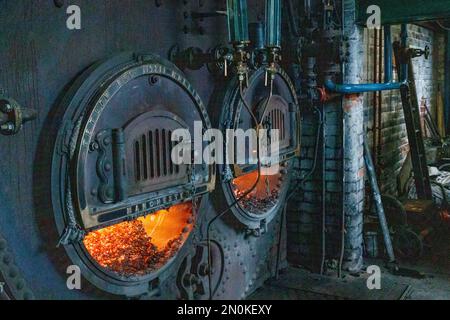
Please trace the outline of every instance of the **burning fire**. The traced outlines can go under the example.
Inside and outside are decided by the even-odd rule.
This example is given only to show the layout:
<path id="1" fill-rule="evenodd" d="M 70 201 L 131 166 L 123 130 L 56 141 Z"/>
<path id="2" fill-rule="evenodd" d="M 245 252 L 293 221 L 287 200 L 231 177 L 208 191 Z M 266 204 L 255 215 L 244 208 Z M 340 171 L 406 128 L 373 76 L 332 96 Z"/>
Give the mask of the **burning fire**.
<path id="1" fill-rule="evenodd" d="M 161 210 L 147 216 L 131 221 L 124 222 L 89 233 L 83 241 L 85 247 L 93 259 L 101 266 L 108 270 L 124 276 L 136 276 L 148 274 L 161 268 L 178 252 L 192 230 L 194 221 L 191 203 L 183 203 L 172 207 L 167 210 Z"/>
<path id="2" fill-rule="evenodd" d="M 281 183 L 281 174 L 277 174 L 275 175 L 261 175 L 260 179 L 257 184 L 254 190 L 240 202 L 241 206 L 245 209 L 254 212 L 254 213 L 263 212 L 273 207 L 278 200 Z M 232 183 L 235 196 L 238 198 L 250 190 L 258 179 L 258 171 L 254 171 L 247 174 L 235 178 Z"/>

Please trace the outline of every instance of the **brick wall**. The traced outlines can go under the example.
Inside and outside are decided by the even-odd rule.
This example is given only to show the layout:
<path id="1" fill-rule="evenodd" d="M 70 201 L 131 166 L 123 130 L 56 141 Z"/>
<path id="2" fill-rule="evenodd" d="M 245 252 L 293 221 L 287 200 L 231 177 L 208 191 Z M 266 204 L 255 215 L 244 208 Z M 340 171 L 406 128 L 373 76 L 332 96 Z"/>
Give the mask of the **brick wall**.
<path id="1" fill-rule="evenodd" d="M 382 193 L 397 195 L 397 177 L 409 150 L 408 141 L 399 91 L 382 92 L 381 134 L 378 149 L 379 177 Z M 414 59 L 414 75 L 416 82 L 418 101 L 426 104 L 431 113 L 435 116 L 438 88 L 443 88 L 444 80 L 444 59 L 445 35 L 416 25 L 408 25 L 409 45 L 415 47 L 424 48 L 427 44 L 431 50 L 431 54 L 428 60 L 423 57 Z M 368 77 L 364 81 L 374 82 L 374 30 L 365 30 L 366 61 L 364 74 Z M 374 94 L 365 94 L 365 120 L 368 130 L 369 139 L 372 143 L 372 135 L 374 127 Z M 392 26 L 392 41 L 400 40 L 400 26 Z M 394 80 L 398 79 L 396 70 L 394 70 Z M 384 70 L 384 60 L 382 59 L 381 69 Z"/>
<path id="2" fill-rule="evenodd" d="M 288 207 L 287 221 L 288 239 L 288 257 L 291 263 L 304 265 L 317 270 L 321 257 L 321 236 L 322 170 L 321 152 L 325 152 L 325 175 L 327 226 L 327 258 L 336 260 L 336 255 L 340 250 L 339 218 L 342 210 L 342 114 L 341 105 L 332 103 L 325 106 L 325 119 L 326 125 L 325 150 L 322 146 L 324 141 L 319 141 L 318 161 L 315 165 L 316 171 L 305 180 L 300 191 L 296 193 Z M 409 149 L 400 96 L 398 91 L 382 93 L 381 133 L 378 158 L 381 188 L 383 193 L 397 194 L 396 178 Z M 444 35 L 411 24 L 408 28 L 410 39 L 410 45 L 423 48 L 428 45 L 432 53 L 429 59 L 417 58 L 414 63 L 415 75 L 419 101 L 424 101 L 433 113 L 435 109 L 437 89 L 444 84 Z M 301 159 L 298 165 L 298 172 L 300 179 L 309 173 L 314 163 L 318 124 L 317 114 L 304 111 L 302 122 L 302 148 Z M 374 82 L 374 58 L 373 54 L 374 32 L 365 29 L 364 40 L 365 51 L 361 57 L 364 64 L 362 72 L 363 77 L 362 82 Z M 369 140 L 372 141 L 373 120 L 373 94 L 364 94 L 365 124 L 369 131 Z M 392 31 L 392 41 L 400 39 L 400 26 L 393 26 Z M 362 219 L 355 219 L 351 222 L 355 225 L 362 223 Z M 394 70 L 394 81 L 398 79 L 396 70 Z M 380 69 L 385 70 L 383 64 Z M 384 73 L 381 79 L 384 81 Z"/>

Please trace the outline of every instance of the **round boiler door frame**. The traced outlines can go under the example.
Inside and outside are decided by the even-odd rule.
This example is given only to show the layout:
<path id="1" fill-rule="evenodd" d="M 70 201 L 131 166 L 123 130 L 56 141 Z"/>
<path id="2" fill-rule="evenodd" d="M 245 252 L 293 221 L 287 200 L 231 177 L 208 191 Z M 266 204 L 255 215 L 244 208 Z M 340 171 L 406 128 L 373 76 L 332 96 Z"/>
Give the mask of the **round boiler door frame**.
<path id="1" fill-rule="evenodd" d="M 79 266 L 84 277 L 102 291 L 113 294 L 134 297 L 147 294 L 156 290 L 149 285 L 156 280 L 159 286 L 170 286 L 175 289 L 176 275 L 181 259 L 195 243 L 195 236 L 199 231 L 199 227 L 196 223 L 188 238 L 176 255 L 172 258 L 161 268 L 144 276 L 134 277 L 125 277 L 109 272 L 97 264 L 90 256 L 82 243 L 83 228 L 80 228 L 81 221 L 73 190 L 75 186 L 71 178 L 74 174 L 74 163 L 77 153 L 77 147 L 81 145 L 82 127 L 86 128 L 87 123 L 83 123 L 88 109 L 92 106 L 92 102 L 102 99 L 101 90 L 107 84 L 113 84 L 120 74 L 126 82 L 133 78 L 133 69 L 146 70 L 143 74 L 139 72 L 134 75 L 149 77 L 153 75 L 163 76 L 175 82 L 190 98 L 205 128 L 210 128 L 211 126 L 206 110 L 199 96 L 179 69 L 169 62 L 154 55 L 138 55 L 130 53 L 126 53 L 94 64 L 78 77 L 65 94 L 60 104 L 65 112 L 60 122 L 61 126 L 56 142 L 53 155 L 51 184 L 52 194 L 52 203 L 57 230 L 61 237 L 66 236 L 64 244 L 65 251 L 74 264 Z M 214 170 L 210 170 L 209 180 L 202 189 L 203 193 L 184 199 L 189 202 L 194 197 L 197 204 L 197 216 L 193 218 L 199 222 L 202 209 L 207 201 L 207 195 L 213 188 L 215 181 Z M 78 230 L 80 235 L 69 231 Z M 168 279 L 172 279 L 173 284 L 168 284 Z"/>
<path id="2" fill-rule="evenodd" d="M 290 106 L 289 113 L 291 117 L 291 123 L 290 121 L 292 145 L 287 151 L 285 161 L 282 156 L 280 163 L 285 163 L 284 170 L 288 173 L 293 168 L 292 160 L 300 155 L 300 109 L 294 87 L 289 76 L 282 68 L 278 68 L 275 77 L 275 85 L 280 90 L 274 93 L 285 99 L 287 95 L 291 96 L 287 99 Z M 232 207 L 231 210 L 235 218 L 249 230 L 256 230 L 256 234 L 260 234 L 274 218 L 281 209 L 283 201 L 286 197 L 288 192 L 290 181 L 290 174 L 284 174 L 283 177 L 282 185 L 276 205 L 261 215 L 251 213 L 246 210 L 239 204 Z M 225 90 L 218 102 L 220 106 L 220 114 L 216 114 L 216 120 L 221 130 L 234 128 L 236 121 L 236 117 L 233 110 L 237 110 L 238 117 L 240 117 L 240 112 L 245 109 L 240 99 L 239 84 L 236 77 L 229 81 Z M 233 165 L 218 165 L 219 181 L 221 188 L 217 188 L 214 193 L 216 201 L 224 209 L 236 200 L 231 183 L 233 178 Z M 254 71 L 249 78 L 249 88 L 259 86 L 264 82 L 265 68 L 263 67 Z M 250 93 L 250 98 L 255 98 L 255 101 L 248 101 L 251 107 L 256 106 L 256 110 L 267 97 L 270 87 L 266 87 L 267 96 L 262 97 L 252 96 L 253 92 Z M 248 92 L 244 90 L 244 98 L 249 99 Z"/>

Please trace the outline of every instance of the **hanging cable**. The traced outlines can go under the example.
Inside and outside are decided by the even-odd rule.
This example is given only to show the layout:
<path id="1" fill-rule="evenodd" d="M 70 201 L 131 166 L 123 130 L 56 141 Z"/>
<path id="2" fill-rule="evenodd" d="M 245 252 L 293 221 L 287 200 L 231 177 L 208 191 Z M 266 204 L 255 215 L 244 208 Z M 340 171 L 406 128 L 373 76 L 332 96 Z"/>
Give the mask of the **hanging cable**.
<path id="1" fill-rule="evenodd" d="M 222 217 L 227 213 L 242 200 L 255 190 L 261 178 L 261 165 L 260 152 L 259 129 L 259 122 L 257 118 L 252 111 L 250 107 L 245 99 L 243 92 L 243 84 L 240 80 L 239 89 L 240 99 L 252 118 L 255 123 L 257 127 L 257 174 L 257 178 L 254 184 L 243 194 L 238 198 L 223 211 L 212 219 L 210 221 L 207 226 L 207 234 L 208 256 L 208 264 L 209 268 L 208 277 L 209 295 L 209 299 L 212 300 L 214 293 L 212 292 L 212 288 L 211 281 L 212 283 L 211 270 L 212 263 L 211 256 L 211 245 L 210 230 L 213 223 Z"/>
<path id="2" fill-rule="evenodd" d="M 278 277 L 279 271 L 279 266 L 281 258 L 281 250 L 282 230 L 284 222 L 288 220 L 286 218 L 287 208 L 288 204 L 291 199 L 296 193 L 303 185 L 306 180 L 315 172 L 317 165 L 318 153 L 322 128 L 323 124 L 322 119 L 322 113 L 318 107 L 314 106 L 315 111 L 318 115 L 318 127 L 316 136 L 315 147 L 315 151 L 312 168 L 308 172 L 305 176 L 304 175 L 296 185 L 290 192 L 286 199 L 285 204 L 283 210 L 283 214 L 282 219 L 280 223 L 279 238 L 278 237 L 276 267 L 275 271 L 276 277 Z"/>

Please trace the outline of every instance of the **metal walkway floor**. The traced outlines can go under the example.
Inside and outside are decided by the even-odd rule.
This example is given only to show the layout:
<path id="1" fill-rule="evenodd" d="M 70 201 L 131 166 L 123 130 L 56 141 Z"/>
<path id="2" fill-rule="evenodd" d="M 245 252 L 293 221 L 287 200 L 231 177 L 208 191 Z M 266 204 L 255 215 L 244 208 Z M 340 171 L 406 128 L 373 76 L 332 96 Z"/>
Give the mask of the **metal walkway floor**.
<path id="1" fill-rule="evenodd" d="M 367 286 L 367 280 L 369 276 L 366 272 L 358 275 L 347 275 L 342 279 L 338 279 L 335 275 L 325 276 L 321 276 L 302 269 L 291 267 L 284 271 L 278 280 L 271 280 L 267 282 L 265 286 L 254 293 L 249 299 L 254 300 L 365 300 L 429 300 L 433 299 L 446 300 L 450 300 L 450 268 L 446 273 L 436 272 L 436 268 L 432 273 L 417 266 L 413 269 L 419 271 L 424 275 L 423 279 L 392 275 L 387 269 L 382 269 L 381 282 L 381 290 L 369 290 Z"/>

